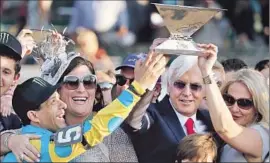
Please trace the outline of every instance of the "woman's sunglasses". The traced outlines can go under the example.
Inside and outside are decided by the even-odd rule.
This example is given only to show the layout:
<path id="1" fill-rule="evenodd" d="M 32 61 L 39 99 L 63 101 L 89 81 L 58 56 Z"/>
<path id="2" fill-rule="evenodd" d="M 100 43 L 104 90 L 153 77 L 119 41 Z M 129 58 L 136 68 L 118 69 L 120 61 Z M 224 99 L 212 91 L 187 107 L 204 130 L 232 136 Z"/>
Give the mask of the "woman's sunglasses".
<path id="1" fill-rule="evenodd" d="M 116 84 L 120 86 L 122 86 L 126 84 L 127 82 L 128 80 L 130 85 L 134 80 L 135 79 L 130 79 L 123 76 L 124 75 L 117 74 L 116 77 Z"/>
<path id="2" fill-rule="evenodd" d="M 73 75 L 67 76 L 65 76 L 63 82 L 65 87 L 70 90 L 74 90 L 78 89 L 80 83 L 83 83 L 85 89 L 92 89 L 96 87 L 96 83 L 97 79 L 95 75 L 89 74 L 91 75 L 88 75 L 82 78 L 78 78 L 77 76 L 71 76 Z"/>
<path id="3" fill-rule="evenodd" d="M 174 87 L 179 88 L 177 89 L 182 90 L 187 86 L 185 85 L 189 85 L 190 89 L 195 92 L 203 90 L 202 89 L 202 85 L 193 83 L 186 83 L 181 81 L 177 81 L 175 82 L 174 83 Z"/>
<path id="4" fill-rule="evenodd" d="M 232 96 L 228 94 L 223 94 L 223 98 L 227 106 L 232 106 L 237 102 L 238 107 L 240 107 L 242 109 L 247 110 L 254 106 L 253 101 L 251 99 L 239 98 L 241 99 L 236 99 Z"/>

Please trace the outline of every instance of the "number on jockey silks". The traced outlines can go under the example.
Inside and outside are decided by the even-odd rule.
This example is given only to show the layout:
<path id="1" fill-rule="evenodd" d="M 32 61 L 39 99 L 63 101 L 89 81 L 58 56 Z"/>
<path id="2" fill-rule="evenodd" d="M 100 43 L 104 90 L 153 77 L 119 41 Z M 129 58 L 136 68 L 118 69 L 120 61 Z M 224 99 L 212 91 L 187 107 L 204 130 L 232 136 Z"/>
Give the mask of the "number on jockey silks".
<path id="1" fill-rule="evenodd" d="M 54 140 L 56 146 L 65 146 L 73 144 L 80 142 L 82 142 L 82 137 L 83 135 L 82 130 L 82 126 L 80 123 L 79 125 L 75 125 L 66 127 L 62 129 L 61 129 L 55 133 Z"/>

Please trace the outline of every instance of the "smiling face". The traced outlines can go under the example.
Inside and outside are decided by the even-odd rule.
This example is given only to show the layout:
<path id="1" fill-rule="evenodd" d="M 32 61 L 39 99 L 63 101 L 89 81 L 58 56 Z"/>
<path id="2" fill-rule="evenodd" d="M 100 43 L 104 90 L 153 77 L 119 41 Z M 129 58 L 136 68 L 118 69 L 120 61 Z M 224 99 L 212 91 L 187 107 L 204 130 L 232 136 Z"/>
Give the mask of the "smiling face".
<path id="1" fill-rule="evenodd" d="M 67 105 L 66 118 L 71 117 L 88 117 L 92 112 L 95 96 L 96 88 L 86 89 L 83 84 L 81 81 L 78 88 L 74 90 L 69 90 L 65 84 L 60 88 L 58 92 L 59 92 L 62 102 L 63 100 Z M 68 75 L 69 76 L 75 76 L 81 79 L 90 74 L 91 74 L 90 70 L 89 69 L 86 65 L 79 65 L 71 71 Z"/>
<path id="2" fill-rule="evenodd" d="M 241 106 L 240 108 L 236 102 L 234 105 L 230 106 L 228 106 L 235 122 L 239 124 L 239 125 L 246 126 L 254 122 L 255 117 L 256 113 L 254 106 L 247 109 L 242 109 Z M 252 100 L 252 96 L 245 84 L 239 82 L 235 82 L 229 86 L 227 93 L 236 99 L 248 99 Z"/>
<path id="3" fill-rule="evenodd" d="M 37 111 L 29 111 L 31 112 L 35 112 L 37 119 L 31 121 L 37 122 L 40 127 L 48 129 L 54 132 L 61 128 L 66 127 L 66 123 L 64 117 L 65 113 L 66 105 L 63 101 L 60 100 L 60 97 L 58 93 L 56 91 L 48 100 L 41 104 L 40 109 Z"/>
<path id="4" fill-rule="evenodd" d="M 17 81 L 19 74 L 15 75 L 15 67 L 16 63 L 15 60 L 4 56 L 0 56 L 0 60 L 1 74 L 0 73 L 1 81 L 1 88 L 0 86 L 1 93 L 0 95 L 3 95 L 14 83 L 16 79 Z"/>
<path id="5" fill-rule="evenodd" d="M 202 89 L 194 90 L 190 84 L 193 84 L 202 86 L 202 76 L 200 70 L 197 65 L 195 65 L 178 79 L 177 78 L 176 82 L 181 82 L 186 84 L 184 88 L 180 90 L 180 88 L 175 86 L 174 82 L 169 85 L 169 94 L 172 104 L 177 111 L 183 115 L 189 117 L 196 113 L 197 110 L 202 100 L 203 96 Z"/>

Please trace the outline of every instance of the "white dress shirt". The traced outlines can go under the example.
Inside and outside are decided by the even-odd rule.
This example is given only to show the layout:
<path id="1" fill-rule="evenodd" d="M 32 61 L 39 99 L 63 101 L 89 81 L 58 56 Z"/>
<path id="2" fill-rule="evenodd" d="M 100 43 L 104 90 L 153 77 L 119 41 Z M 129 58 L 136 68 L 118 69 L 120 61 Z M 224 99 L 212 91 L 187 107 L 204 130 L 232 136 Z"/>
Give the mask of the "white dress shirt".
<path id="1" fill-rule="evenodd" d="M 193 129 L 196 133 L 201 133 L 199 134 L 206 133 L 206 127 L 207 129 L 206 124 L 205 126 L 201 120 L 197 120 L 196 115 L 196 113 L 190 117 L 185 116 L 181 114 L 176 110 L 172 104 L 171 100 L 169 98 L 170 103 L 176 114 L 183 130 L 187 136 L 187 130 L 185 125 L 186 121 L 190 118 L 193 120 L 194 124 Z"/>

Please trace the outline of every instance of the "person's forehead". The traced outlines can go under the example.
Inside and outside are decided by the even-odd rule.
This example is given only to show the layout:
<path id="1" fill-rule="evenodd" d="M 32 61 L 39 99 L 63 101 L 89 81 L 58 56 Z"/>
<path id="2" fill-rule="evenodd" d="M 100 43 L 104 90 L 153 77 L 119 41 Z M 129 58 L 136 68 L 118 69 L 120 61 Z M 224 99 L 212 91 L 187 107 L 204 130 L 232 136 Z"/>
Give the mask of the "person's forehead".
<path id="1" fill-rule="evenodd" d="M 134 68 L 129 67 L 125 67 L 121 69 L 120 73 L 123 75 L 133 75 L 134 73 Z"/>
<path id="2" fill-rule="evenodd" d="M 0 60 L 3 61 L 1 60 L 9 61 L 15 63 L 16 61 L 12 58 L 9 57 L 4 54 L 2 54 L 4 55 L 0 54 Z"/>
<path id="3" fill-rule="evenodd" d="M 134 72 L 134 68 L 130 67 L 123 67 L 122 69 L 121 67 L 121 72 Z"/>
<path id="4" fill-rule="evenodd" d="M 233 82 L 233 83 L 229 85 L 227 92 L 231 95 L 232 95 L 236 98 L 251 98 L 252 96 L 252 95 L 247 86 L 241 82 Z"/>
<path id="5" fill-rule="evenodd" d="M 16 63 L 16 61 L 15 60 L 5 56 L 0 56 L 0 60 L 1 64 L 0 65 L 1 69 L 5 69 L 4 68 L 8 69 L 13 70 Z"/>
<path id="6" fill-rule="evenodd" d="M 198 66 L 194 66 L 191 68 L 182 75 L 177 77 L 176 76 L 177 80 L 182 80 L 188 82 L 194 83 L 195 82 L 200 82 L 198 83 L 202 82 L 202 77 L 201 72 Z"/>
<path id="7" fill-rule="evenodd" d="M 76 67 L 67 75 L 72 75 L 80 77 L 83 76 L 90 74 L 92 74 L 88 67 L 85 65 L 80 65 Z"/>
<path id="8" fill-rule="evenodd" d="M 59 94 L 56 92 L 54 92 L 49 98 L 49 100 L 57 98 L 59 98 Z"/>
<path id="9" fill-rule="evenodd" d="M 55 99 L 59 98 L 59 94 L 56 92 L 54 92 L 47 100 L 40 105 L 42 107 L 46 107 L 51 104 L 51 101 Z"/>

